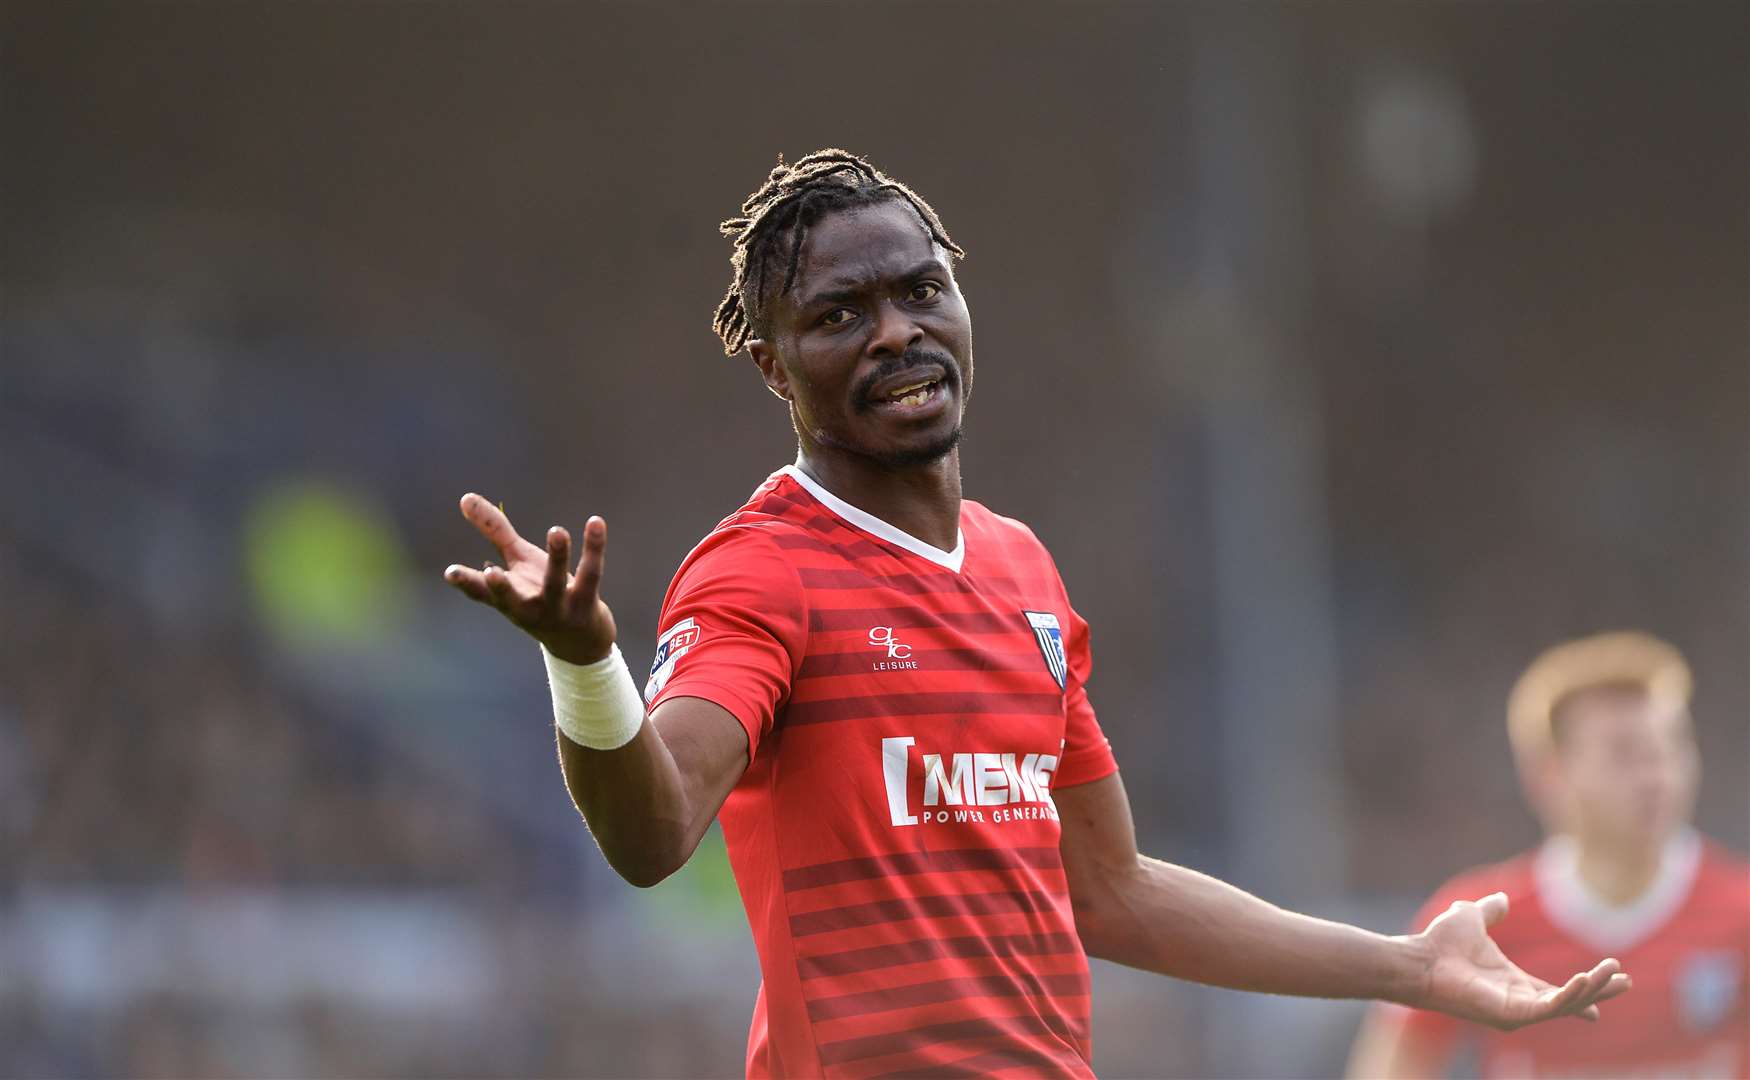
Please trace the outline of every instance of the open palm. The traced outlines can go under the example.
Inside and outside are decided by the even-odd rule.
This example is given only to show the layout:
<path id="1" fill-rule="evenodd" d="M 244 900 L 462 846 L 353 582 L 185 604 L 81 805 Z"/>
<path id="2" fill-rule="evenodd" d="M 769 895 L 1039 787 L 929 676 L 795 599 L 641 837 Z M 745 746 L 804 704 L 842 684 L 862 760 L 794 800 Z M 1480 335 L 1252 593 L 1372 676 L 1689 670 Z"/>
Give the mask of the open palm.
<path id="1" fill-rule="evenodd" d="M 481 571 L 456 564 L 445 569 L 445 580 L 472 599 L 492 607 L 544 645 L 555 657 L 573 663 L 590 663 L 609 655 L 617 631 L 611 611 L 600 596 L 606 541 L 606 523 L 601 517 L 591 517 L 585 525 L 582 552 L 575 575 L 568 572 L 571 536 L 557 525 L 547 530 L 545 550 L 520 537 L 502 510 L 478 494 L 469 493 L 461 498 L 460 511 L 497 550 L 504 565 L 487 564 Z"/>
<path id="2" fill-rule="evenodd" d="M 1421 936 L 1431 951 L 1425 1000 L 1417 1004 L 1505 1030 L 1567 1015 L 1595 1021 L 1598 1016 L 1597 1004 L 1629 990 L 1632 984 L 1615 959 L 1605 959 L 1589 971 L 1575 974 L 1559 987 L 1526 973 L 1507 959 L 1486 931 L 1508 913 L 1507 895 L 1496 893 L 1475 902 L 1459 902 L 1433 921 Z"/>

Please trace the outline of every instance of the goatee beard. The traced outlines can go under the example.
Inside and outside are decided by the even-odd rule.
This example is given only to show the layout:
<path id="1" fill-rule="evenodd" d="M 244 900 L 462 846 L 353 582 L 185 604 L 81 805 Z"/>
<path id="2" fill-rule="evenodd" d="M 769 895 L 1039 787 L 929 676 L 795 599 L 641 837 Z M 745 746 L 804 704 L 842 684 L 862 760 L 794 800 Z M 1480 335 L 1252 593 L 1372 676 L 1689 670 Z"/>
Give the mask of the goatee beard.
<path id="1" fill-rule="evenodd" d="M 962 438 L 962 428 L 957 424 L 952 431 L 936 441 L 914 449 L 887 452 L 868 455 L 885 467 L 892 469 L 912 468 L 933 463 L 942 459 L 957 448 Z"/>
<path id="2" fill-rule="evenodd" d="M 908 469 L 935 463 L 954 451 L 962 441 L 962 429 L 959 424 L 950 432 L 935 441 L 919 447 L 900 450 L 875 451 L 836 437 L 824 431 L 812 432 L 812 440 L 804 437 L 799 423 L 796 427 L 799 438 L 805 447 L 810 441 L 823 448 L 828 448 L 863 458 L 889 470 Z"/>

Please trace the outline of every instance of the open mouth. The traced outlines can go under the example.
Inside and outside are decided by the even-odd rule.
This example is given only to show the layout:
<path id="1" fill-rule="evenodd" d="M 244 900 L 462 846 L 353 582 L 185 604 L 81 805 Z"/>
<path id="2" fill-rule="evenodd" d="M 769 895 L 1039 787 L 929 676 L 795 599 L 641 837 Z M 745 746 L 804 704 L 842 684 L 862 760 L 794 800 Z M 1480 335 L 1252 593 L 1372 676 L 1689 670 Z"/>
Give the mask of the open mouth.
<path id="1" fill-rule="evenodd" d="M 916 408 L 925 405 L 940 392 L 942 382 L 938 379 L 929 379 L 914 382 L 894 388 L 880 399 L 881 404 L 898 406 L 904 408 Z"/>

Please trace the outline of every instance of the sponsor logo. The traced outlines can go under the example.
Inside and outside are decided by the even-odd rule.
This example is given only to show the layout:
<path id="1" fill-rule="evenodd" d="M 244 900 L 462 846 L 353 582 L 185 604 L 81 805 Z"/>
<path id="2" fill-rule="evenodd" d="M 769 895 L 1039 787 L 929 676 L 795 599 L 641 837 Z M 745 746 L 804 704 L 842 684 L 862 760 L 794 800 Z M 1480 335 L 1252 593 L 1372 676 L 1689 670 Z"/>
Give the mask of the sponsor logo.
<path id="1" fill-rule="evenodd" d="M 672 676 L 677 660 L 699 642 L 702 632 L 694 618 L 689 617 L 677 623 L 659 636 L 656 653 L 644 692 L 644 698 L 647 704 L 656 697 Z"/>
<path id="2" fill-rule="evenodd" d="M 868 640 L 869 646 L 884 650 L 886 659 L 882 661 L 876 661 L 872 666 L 872 670 L 913 670 L 918 668 L 918 662 L 912 659 L 912 646 L 898 640 L 893 627 L 889 626 L 876 626 L 869 629 Z"/>
<path id="3" fill-rule="evenodd" d="M 881 740 L 883 775 L 892 826 L 901 827 L 929 824 L 973 823 L 986 824 L 1045 818 L 1055 820 L 1057 815 L 1049 789 L 1059 762 L 1059 755 L 1007 752 L 916 753 L 914 737 L 887 737 Z"/>
<path id="4" fill-rule="evenodd" d="M 1055 614 L 1047 612 L 1022 611 L 1034 633 L 1043 655 L 1048 670 L 1061 690 L 1065 689 L 1067 677 L 1067 661 L 1060 623 Z"/>

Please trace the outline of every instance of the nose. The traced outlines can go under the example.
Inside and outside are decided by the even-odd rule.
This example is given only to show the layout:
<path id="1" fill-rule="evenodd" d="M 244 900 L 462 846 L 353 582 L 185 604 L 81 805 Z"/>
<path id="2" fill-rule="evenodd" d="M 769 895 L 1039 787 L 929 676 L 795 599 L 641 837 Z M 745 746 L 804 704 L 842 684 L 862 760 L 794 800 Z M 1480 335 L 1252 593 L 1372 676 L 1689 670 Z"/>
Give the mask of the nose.
<path id="1" fill-rule="evenodd" d="M 891 300 L 881 302 L 875 313 L 875 326 L 867 347 L 868 354 L 874 357 L 897 356 L 902 354 L 910 347 L 919 343 L 924 335 L 922 329 L 910 316 L 901 305 Z"/>

